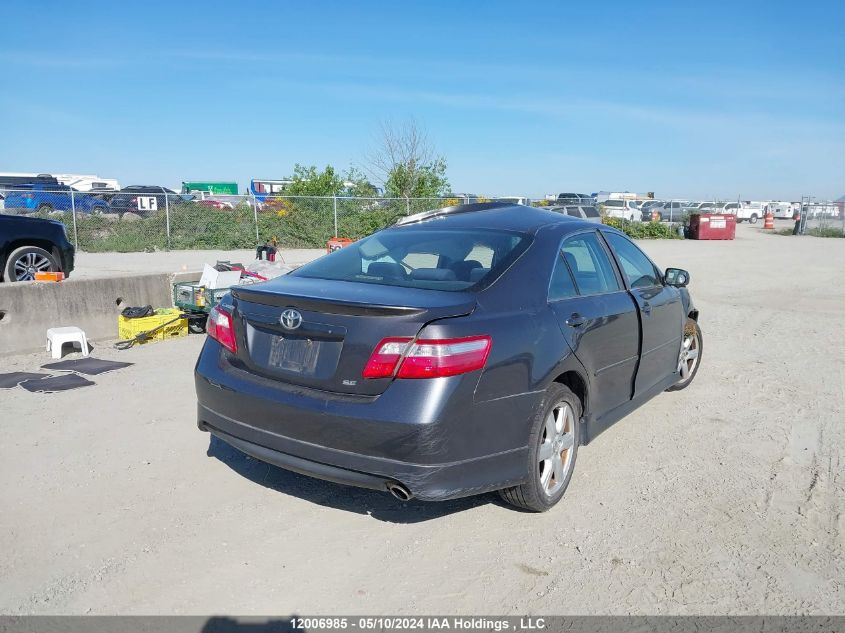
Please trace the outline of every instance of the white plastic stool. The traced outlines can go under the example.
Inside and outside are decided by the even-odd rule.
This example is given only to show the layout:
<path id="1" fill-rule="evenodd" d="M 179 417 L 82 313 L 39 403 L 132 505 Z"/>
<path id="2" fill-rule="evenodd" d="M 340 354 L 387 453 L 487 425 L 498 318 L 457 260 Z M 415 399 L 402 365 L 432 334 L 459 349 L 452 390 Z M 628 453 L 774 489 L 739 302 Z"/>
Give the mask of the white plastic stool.
<path id="1" fill-rule="evenodd" d="M 88 357 L 88 347 L 86 335 L 82 329 L 74 326 L 65 327 L 51 328 L 47 330 L 46 352 L 52 351 L 52 359 L 60 359 L 62 356 L 62 348 L 65 343 L 70 343 L 79 344 L 83 356 Z"/>

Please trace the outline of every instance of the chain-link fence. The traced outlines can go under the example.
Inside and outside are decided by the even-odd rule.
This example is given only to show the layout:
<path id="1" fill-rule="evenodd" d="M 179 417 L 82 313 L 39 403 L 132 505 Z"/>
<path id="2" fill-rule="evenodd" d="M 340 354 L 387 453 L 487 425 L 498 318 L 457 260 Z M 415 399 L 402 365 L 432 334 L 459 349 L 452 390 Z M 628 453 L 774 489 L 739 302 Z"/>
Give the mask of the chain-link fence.
<path id="1" fill-rule="evenodd" d="M 819 201 L 812 198 L 802 200 L 799 229 L 800 233 L 806 235 L 829 236 L 845 235 L 845 201 Z"/>
<path id="2" fill-rule="evenodd" d="M 164 192 L 159 188 L 146 190 L 111 192 L 79 192 L 68 188 L 50 189 L 29 187 L 21 189 L 8 189 L 3 192 L 3 213 L 58 219 L 65 224 L 69 238 L 79 250 L 89 252 L 134 252 L 162 250 L 254 248 L 258 244 L 273 239 L 284 248 L 324 248 L 328 239 L 336 236 L 358 239 L 395 222 L 401 217 L 423 211 L 463 203 L 466 199 L 453 197 L 419 199 L 279 196 L 182 194 Z"/>
<path id="3" fill-rule="evenodd" d="M 48 188 L 30 185 L 0 192 L 1 212 L 57 219 L 66 225 L 68 236 L 79 250 L 90 252 L 132 252 L 162 250 L 253 248 L 272 239 L 286 248 L 324 248 L 328 240 L 334 236 L 358 239 L 394 223 L 401 217 L 428 210 L 469 202 L 481 202 L 497 198 L 459 197 L 411 199 L 399 198 L 304 197 L 255 194 L 239 195 L 179 194 L 156 187 L 127 188 L 118 192 L 79 192 L 68 187 Z M 640 221 L 684 222 L 690 213 L 738 213 L 753 223 L 762 218 L 765 203 L 713 202 L 691 202 L 683 200 L 639 201 L 608 200 L 593 204 L 604 216 Z M 801 233 L 819 235 L 845 232 L 845 215 L 842 202 L 827 202 L 809 198 L 797 203 L 776 203 L 785 209 L 786 217 L 791 217 L 793 207 L 801 210 Z M 542 206 L 567 206 L 567 201 L 535 201 Z M 528 199 L 501 198 L 509 202 L 524 202 Z M 753 217 L 754 212 L 755 204 L 760 206 L 760 217 Z"/>

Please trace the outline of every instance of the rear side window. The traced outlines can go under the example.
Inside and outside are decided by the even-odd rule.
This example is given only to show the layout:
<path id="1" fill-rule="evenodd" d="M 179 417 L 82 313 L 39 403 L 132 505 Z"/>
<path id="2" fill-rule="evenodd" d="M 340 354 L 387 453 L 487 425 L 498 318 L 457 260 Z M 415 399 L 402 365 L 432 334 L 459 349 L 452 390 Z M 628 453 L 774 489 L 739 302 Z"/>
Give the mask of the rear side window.
<path id="1" fill-rule="evenodd" d="M 297 269 L 291 275 L 304 277 L 448 291 L 461 291 L 477 286 L 486 286 L 500 276 L 525 250 L 531 242 L 530 236 L 514 232 L 491 230 L 450 230 L 412 227 L 393 229 L 382 231 Z"/>
<path id="2" fill-rule="evenodd" d="M 596 233 L 589 233 L 576 236 L 565 241 L 562 246 L 561 253 L 574 279 L 577 292 L 581 295 L 590 295 L 618 291 L 620 287 L 607 254 L 599 242 Z"/>
<path id="3" fill-rule="evenodd" d="M 550 283 L 548 300 L 552 302 L 576 296 L 578 293 L 569 269 L 566 263 L 563 252 L 559 252 L 554 266 Z"/>
<path id="4" fill-rule="evenodd" d="M 606 238 L 618 258 L 622 271 L 632 288 L 643 288 L 661 285 L 658 273 L 649 259 L 637 246 L 627 239 L 617 234 L 605 233 Z"/>

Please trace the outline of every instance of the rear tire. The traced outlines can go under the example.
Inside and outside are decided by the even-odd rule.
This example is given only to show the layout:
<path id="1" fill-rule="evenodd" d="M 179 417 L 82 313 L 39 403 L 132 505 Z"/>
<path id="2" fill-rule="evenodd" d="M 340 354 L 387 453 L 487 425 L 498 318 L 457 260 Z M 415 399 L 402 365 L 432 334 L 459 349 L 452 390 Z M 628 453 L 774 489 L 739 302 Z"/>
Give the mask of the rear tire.
<path id="1" fill-rule="evenodd" d="M 8 282 L 25 281 L 33 281 L 35 272 L 56 272 L 60 270 L 58 262 L 52 254 L 41 248 L 32 246 L 24 246 L 16 249 L 10 253 L 3 271 L 3 279 Z"/>
<path id="2" fill-rule="evenodd" d="M 541 406 L 533 419 L 528 439 L 527 480 L 524 484 L 499 491 L 501 498 L 512 506 L 533 512 L 545 512 L 558 503 L 569 485 L 574 469 L 580 438 L 581 402 L 569 388 L 559 383 L 552 383 L 547 390 Z"/>
<path id="3" fill-rule="evenodd" d="M 749 220 L 749 222 L 752 224 L 756 224 L 758 220 L 758 216 L 756 214 L 752 214 Z"/>

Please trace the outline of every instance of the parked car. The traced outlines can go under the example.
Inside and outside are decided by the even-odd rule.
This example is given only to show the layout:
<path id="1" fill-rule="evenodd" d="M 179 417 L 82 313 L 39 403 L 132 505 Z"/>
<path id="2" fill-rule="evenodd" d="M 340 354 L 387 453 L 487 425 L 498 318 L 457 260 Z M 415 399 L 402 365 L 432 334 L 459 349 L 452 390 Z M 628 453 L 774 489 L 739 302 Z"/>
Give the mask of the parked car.
<path id="1" fill-rule="evenodd" d="M 16 209 L 22 212 L 35 212 L 50 213 L 56 211 L 61 212 L 75 210 L 82 213 L 99 213 L 108 210 L 108 203 L 100 195 L 79 192 L 64 184 L 34 183 L 26 185 L 18 185 L 14 191 L 7 191 L 5 205 L 6 209 Z"/>
<path id="2" fill-rule="evenodd" d="M 710 202 L 698 201 L 700 202 L 688 202 L 682 206 L 682 212 L 686 214 L 707 212 L 708 209 L 712 209 L 716 203 Z"/>
<path id="3" fill-rule="evenodd" d="M 728 203 L 719 203 L 716 208 L 716 212 L 736 215 L 740 207 L 740 203 L 736 202 L 732 202 Z"/>
<path id="4" fill-rule="evenodd" d="M 595 223 L 601 223 L 601 216 L 599 210 L 593 206 L 568 205 L 564 206 L 549 207 L 549 210 L 567 215 L 576 218 Z"/>
<path id="5" fill-rule="evenodd" d="M 608 199 L 602 205 L 607 216 L 631 221 L 641 221 L 642 217 L 642 213 L 639 207 L 639 202 L 634 200 Z"/>
<path id="6" fill-rule="evenodd" d="M 657 219 L 660 221 L 666 220 L 675 221 L 679 221 L 684 215 L 687 202 L 674 200 L 675 201 L 667 201 L 651 208 L 652 213 L 657 213 Z"/>
<path id="7" fill-rule="evenodd" d="M 663 205 L 665 202 L 658 200 L 647 200 L 640 203 L 641 221 L 651 221 L 651 212 L 656 208 Z"/>
<path id="8" fill-rule="evenodd" d="M 591 206 L 595 204 L 595 200 L 593 197 L 586 194 L 572 193 L 559 193 L 555 202 L 557 205 L 589 205 Z"/>
<path id="9" fill-rule="evenodd" d="M 755 224 L 758 220 L 764 216 L 764 203 L 751 201 L 743 201 L 737 209 L 736 212 L 736 222 L 741 223 L 747 220 L 750 224 Z"/>
<path id="10" fill-rule="evenodd" d="M 388 491 L 400 499 L 441 500 L 499 490 L 509 504 L 533 511 L 546 511 L 560 500 L 572 476 L 578 450 L 618 420 L 663 391 L 688 387 L 701 360 L 702 335 L 687 287 L 689 273 L 672 267 L 663 272 L 621 231 L 536 208 L 494 203 L 457 206 L 418 214 L 266 283 L 235 287 L 209 315 L 208 336 L 195 368 L 199 428 L 253 457 L 293 471 L 344 484 Z"/>
<path id="11" fill-rule="evenodd" d="M 212 198 L 207 198 L 203 199 L 197 199 L 193 200 L 196 204 L 222 210 L 232 210 L 235 206 L 230 202 L 216 199 Z"/>
<path id="12" fill-rule="evenodd" d="M 510 197 L 497 197 L 496 200 L 498 202 L 504 202 L 521 205 L 527 206 L 531 206 L 531 199 L 526 197 L 520 196 L 512 196 Z"/>
<path id="13" fill-rule="evenodd" d="M 129 212 L 141 215 L 147 215 L 153 212 L 166 209 L 168 205 L 193 200 L 194 196 L 187 194 L 178 194 L 172 190 L 161 186 L 133 185 L 125 187 L 111 197 L 109 204 L 110 212 L 120 214 Z"/>
<path id="14" fill-rule="evenodd" d="M 0 279 L 7 282 L 24 281 L 33 280 L 35 272 L 64 272 L 65 276 L 69 276 L 74 267 L 75 248 L 67 238 L 64 224 L 54 220 L 13 215 L 0 214 Z"/>

